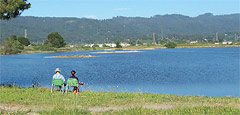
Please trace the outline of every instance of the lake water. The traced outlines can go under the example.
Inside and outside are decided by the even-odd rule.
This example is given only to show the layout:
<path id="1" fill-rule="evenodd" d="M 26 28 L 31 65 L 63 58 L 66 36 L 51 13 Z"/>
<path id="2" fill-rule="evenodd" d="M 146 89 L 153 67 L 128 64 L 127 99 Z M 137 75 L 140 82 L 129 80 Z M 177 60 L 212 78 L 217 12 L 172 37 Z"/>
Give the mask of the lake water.
<path id="1" fill-rule="evenodd" d="M 25 54 L 0 56 L 1 62 L 1 69 L 0 73 L 1 77 L 1 83 L 11 83 L 15 82 L 19 85 L 24 86 L 30 86 L 35 81 L 40 82 L 42 86 L 46 86 L 50 87 L 52 76 L 54 73 L 55 68 L 59 67 L 62 71 L 62 73 L 66 79 L 70 76 L 70 71 L 73 69 L 77 71 L 77 77 L 82 81 L 88 84 L 83 87 L 85 89 L 90 89 L 96 91 L 117 91 L 140 92 L 161 93 L 168 94 L 191 95 L 218 96 L 240 96 L 240 63 L 239 59 L 240 53 L 240 47 L 219 47 L 217 48 L 184 48 L 166 49 L 144 50 L 138 50 L 143 52 L 133 53 L 119 53 L 97 54 L 93 52 L 100 52 L 98 51 L 77 51 L 54 53 L 43 53 Z M 80 55 L 82 54 L 88 54 L 98 56 L 94 58 L 42 58 L 46 56 L 69 55 Z"/>

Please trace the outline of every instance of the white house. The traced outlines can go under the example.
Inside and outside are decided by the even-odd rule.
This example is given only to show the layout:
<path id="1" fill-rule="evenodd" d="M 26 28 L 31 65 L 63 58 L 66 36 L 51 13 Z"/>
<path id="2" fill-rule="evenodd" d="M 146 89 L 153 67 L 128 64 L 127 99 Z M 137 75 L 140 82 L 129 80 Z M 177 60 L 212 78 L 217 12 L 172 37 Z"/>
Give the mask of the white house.
<path id="1" fill-rule="evenodd" d="M 89 47 L 93 47 L 95 45 L 93 44 L 86 44 L 83 46 Z"/>
<path id="2" fill-rule="evenodd" d="M 100 47 L 103 47 L 103 44 L 96 44 Z"/>
<path id="3" fill-rule="evenodd" d="M 116 44 L 114 43 L 108 43 L 104 45 L 111 47 L 116 47 Z"/>
<path id="4" fill-rule="evenodd" d="M 199 42 L 197 41 L 191 41 L 190 43 L 192 44 L 197 43 Z"/>
<path id="5" fill-rule="evenodd" d="M 223 44 L 232 44 L 232 41 L 225 41 L 223 42 L 221 43 Z"/>
<path id="6" fill-rule="evenodd" d="M 126 42 L 123 42 L 119 44 L 123 47 L 131 46 L 130 45 L 130 44 Z"/>

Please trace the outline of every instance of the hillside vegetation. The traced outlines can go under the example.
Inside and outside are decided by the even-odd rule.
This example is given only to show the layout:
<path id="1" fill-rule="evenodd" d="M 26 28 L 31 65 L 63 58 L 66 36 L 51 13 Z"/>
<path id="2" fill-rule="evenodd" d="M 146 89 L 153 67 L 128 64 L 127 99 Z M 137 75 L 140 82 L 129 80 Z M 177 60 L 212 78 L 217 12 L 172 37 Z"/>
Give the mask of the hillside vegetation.
<path id="1" fill-rule="evenodd" d="M 188 36 L 188 39 L 193 38 L 195 34 L 211 34 L 214 36 L 216 32 L 239 32 L 240 30 L 239 24 L 240 14 L 220 15 L 215 15 L 208 13 L 194 17 L 190 17 L 182 15 L 177 14 L 167 15 L 156 15 L 152 17 L 148 18 L 138 17 L 123 17 L 121 16 L 110 19 L 101 20 L 81 18 L 71 18 L 49 17 L 39 17 L 21 16 L 15 19 L 8 20 L 3 20 L 0 22 L 1 30 L 1 36 L 0 40 L 13 34 L 20 35 L 24 35 L 25 28 L 27 31 L 27 37 L 33 42 L 43 42 L 46 38 L 49 33 L 54 32 L 59 32 L 68 43 L 83 43 L 104 42 L 120 40 L 123 41 L 138 39 L 152 39 L 152 34 L 155 33 L 157 39 L 163 36 L 170 37 L 176 37 L 176 35 L 191 35 L 193 36 Z M 165 36 L 170 34 L 170 36 Z M 204 36 L 200 36 L 201 38 Z"/>

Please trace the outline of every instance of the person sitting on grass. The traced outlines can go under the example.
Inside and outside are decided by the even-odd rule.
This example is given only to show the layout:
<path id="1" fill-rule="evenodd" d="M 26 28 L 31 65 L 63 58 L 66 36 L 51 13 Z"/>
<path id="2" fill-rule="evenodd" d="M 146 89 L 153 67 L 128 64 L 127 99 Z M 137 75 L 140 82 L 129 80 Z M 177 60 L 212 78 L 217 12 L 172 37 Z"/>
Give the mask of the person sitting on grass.
<path id="1" fill-rule="evenodd" d="M 72 78 L 76 79 L 79 84 L 80 85 L 84 85 L 82 84 L 84 83 L 80 82 L 79 81 L 75 74 L 76 74 L 76 71 L 74 70 L 71 71 L 72 76 L 68 77 L 71 78 Z M 78 87 L 74 87 L 73 89 L 73 93 L 74 91 L 76 94 L 77 90 L 79 91 L 80 90 L 76 88 Z"/>
<path id="2" fill-rule="evenodd" d="M 60 74 L 60 71 L 62 71 L 58 68 L 56 68 L 55 72 L 57 72 L 53 75 L 53 79 L 62 79 L 63 81 L 64 82 L 65 82 L 65 77 L 64 79 L 63 75 Z M 60 91 L 62 91 L 61 88 L 61 86 L 59 86 Z M 66 84 L 64 83 L 64 87 Z"/>

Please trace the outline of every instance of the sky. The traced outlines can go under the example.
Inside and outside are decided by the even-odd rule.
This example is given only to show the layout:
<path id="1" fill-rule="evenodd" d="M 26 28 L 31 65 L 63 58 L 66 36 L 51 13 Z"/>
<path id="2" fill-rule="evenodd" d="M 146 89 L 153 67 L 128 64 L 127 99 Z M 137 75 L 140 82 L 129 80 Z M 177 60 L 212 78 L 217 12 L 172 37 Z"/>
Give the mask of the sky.
<path id="1" fill-rule="evenodd" d="M 27 16 L 50 17 L 73 17 L 82 18 L 105 19 L 109 19 L 113 17 L 119 16 L 132 17 L 150 17 L 156 15 L 175 14 L 179 14 L 186 15 L 191 17 L 195 17 L 202 14 L 207 13 L 212 13 L 215 15 L 231 14 L 236 13 L 240 13 L 240 0 L 27 0 L 32 4 L 30 9 L 26 10 L 22 13 L 22 16 Z"/>

